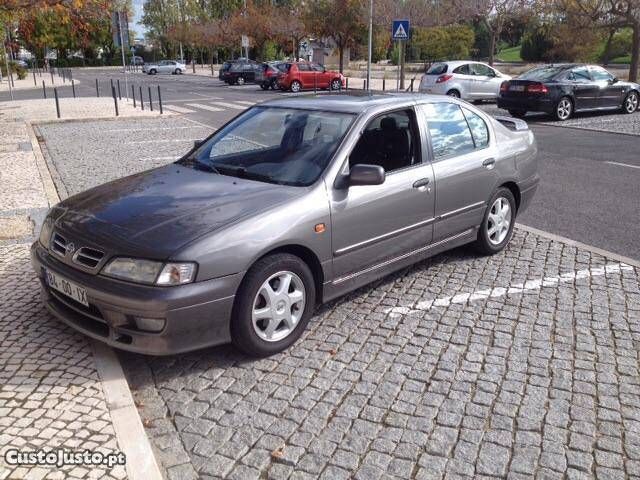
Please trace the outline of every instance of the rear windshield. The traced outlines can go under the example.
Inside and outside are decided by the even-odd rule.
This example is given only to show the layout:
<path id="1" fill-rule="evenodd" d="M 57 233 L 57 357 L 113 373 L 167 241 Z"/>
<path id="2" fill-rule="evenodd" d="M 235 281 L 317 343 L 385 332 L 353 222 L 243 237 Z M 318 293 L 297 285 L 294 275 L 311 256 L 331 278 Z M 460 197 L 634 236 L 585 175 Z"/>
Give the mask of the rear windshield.
<path id="1" fill-rule="evenodd" d="M 520 75 L 517 79 L 522 80 L 527 80 L 538 81 L 542 82 L 551 80 L 567 68 L 563 66 L 544 66 L 542 67 L 538 67 L 528 71 Z"/>
<path id="2" fill-rule="evenodd" d="M 278 65 L 278 69 L 283 72 L 288 72 L 291 68 L 292 64 L 290 63 L 286 63 L 284 64 Z"/>
<path id="3" fill-rule="evenodd" d="M 447 64 L 443 63 L 438 63 L 431 65 L 431 67 L 427 70 L 426 74 L 431 75 L 439 75 L 443 74 L 447 72 Z"/>

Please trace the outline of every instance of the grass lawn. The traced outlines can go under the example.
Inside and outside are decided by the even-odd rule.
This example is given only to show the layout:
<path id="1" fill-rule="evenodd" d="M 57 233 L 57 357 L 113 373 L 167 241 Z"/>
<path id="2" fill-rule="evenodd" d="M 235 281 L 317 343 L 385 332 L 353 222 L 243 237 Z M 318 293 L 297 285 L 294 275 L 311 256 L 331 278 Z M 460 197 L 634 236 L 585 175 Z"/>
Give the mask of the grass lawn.
<path id="1" fill-rule="evenodd" d="M 522 61 L 520 54 L 521 47 L 520 45 L 505 49 L 497 53 L 496 57 L 500 60 L 504 62 L 518 62 Z"/>
<path id="2" fill-rule="evenodd" d="M 613 58 L 615 59 L 611 59 L 609 63 L 626 64 L 630 64 L 631 60 L 631 55 L 629 54 L 624 56 Z"/>

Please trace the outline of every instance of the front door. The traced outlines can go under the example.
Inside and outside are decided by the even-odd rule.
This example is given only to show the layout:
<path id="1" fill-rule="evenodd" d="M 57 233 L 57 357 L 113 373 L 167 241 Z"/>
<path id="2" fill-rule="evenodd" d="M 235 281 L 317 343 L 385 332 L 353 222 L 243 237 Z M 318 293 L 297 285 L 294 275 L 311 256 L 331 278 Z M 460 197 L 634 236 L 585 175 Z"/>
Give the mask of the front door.
<path id="1" fill-rule="evenodd" d="M 387 174 L 384 184 L 373 186 L 354 186 L 331 190 L 332 244 L 334 259 L 334 274 L 337 278 L 366 269 L 428 245 L 432 239 L 434 208 L 433 181 L 433 169 L 424 156 L 414 110 L 410 108 L 383 114 L 373 119 L 365 129 L 349 157 L 349 167 L 358 164 L 372 164 L 382 166 Z"/>
<path id="2" fill-rule="evenodd" d="M 436 203 L 435 208 L 434 241 L 443 240 L 476 227 L 481 223 L 487 203 L 498 182 L 498 176 L 495 168 L 497 159 L 495 147 L 491 141 L 487 125 L 481 117 L 470 110 L 453 103 L 432 103 L 420 105 L 420 113 L 426 120 L 432 149 Z"/>
<path id="3" fill-rule="evenodd" d="M 495 73 L 488 66 L 481 64 L 470 64 L 470 68 L 473 74 L 473 88 L 474 98 L 478 99 L 495 98 L 497 90 L 494 87 Z"/>
<path id="4" fill-rule="evenodd" d="M 570 84 L 574 95 L 575 106 L 575 110 L 588 109 L 596 108 L 598 103 L 599 87 L 592 79 L 589 70 L 586 66 L 581 66 L 572 69 L 567 76 L 567 80 Z"/>
<path id="5" fill-rule="evenodd" d="M 591 76 L 598 86 L 598 93 L 597 108 L 609 108 L 621 106 L 624 98 L 624 87 L 616 81 L 614 76 L 602 67 L 592 66 L 590 69 Z"/>

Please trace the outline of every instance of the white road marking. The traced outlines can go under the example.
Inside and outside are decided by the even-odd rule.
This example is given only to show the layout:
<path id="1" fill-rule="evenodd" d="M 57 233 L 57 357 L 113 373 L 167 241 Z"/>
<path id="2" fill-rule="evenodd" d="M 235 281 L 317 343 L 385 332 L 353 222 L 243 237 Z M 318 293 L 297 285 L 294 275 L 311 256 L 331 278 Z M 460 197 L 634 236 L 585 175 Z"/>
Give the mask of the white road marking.
<path id="1" fill-rule="evenodd" d="M 193 126 L 183 126 L 179 127 L 164 127 L 148 128 L 150 127 L 144 128 L 128 128 L 110 129 L 102 130 L 101 133 L 118 132 L 122 132 L 145 131 L 165 130 L 188 129 L 193 129 Z"/>
<path id="2" fill-rule="evenodd" d="M 195 92 L 190 92 L 188 93 L 199 96 L 204 97 L 210 100 L 215 100 L 222 99 L 222 97 L 219 97 L 211 96 L 207 94 L 203 94 Z"/>
<path id="3" fill-rule="evenodd" d="M 520 294 L 525 292 L 538 290 L 544 287 L 552 287 L 562 283 L 568 283 L 575 280 L 615 273 L 619 273 L 622 271 L 633 271 L 635 267 L 622 263 L 614 263 L 601 267 L 597 267 L 573 272 L 569 272 L 556 276 L 546 277 L 528 281 L 508 287 L 497 287 L 464 293 L 433 299 L 423 300 L 411 306 L 400 306 L 387 308 L 386 312 L 396 316 L 406 315 L 410 313 L 428 310 L 434 307 L 446 307 L 452 304 L 463 304 L 469 302 L 490 298 L 495 298 L 513 294 Z"/>
<path id="4" fill-rule="evenodd" d="M 622 166 L 636 169 L 640 169 L 640 166 L 636 165 L 633 165 L 619 162 L 611 161 L 606 161 L 606 163 L 614 165 Z"/>
<path id="5" fill-rule="evenodd" d="M 238 103 L 248 105 L 255 105 L 256 103 L 257 102 L 250 101 L 238 100 L 234 100 L 235 103 Z"/>
<path id="6" fill-rule="evenodd" d="M 125 142 L 125 143 L 130 144 L 137 144 L 158 143 L 164 143 L 181 142 L 185 143 L 186 142 L 192 142 L 196 140 L 200 140 L 203 138 L 195 138 L 191 139 L 185 138 L 181 138 L 183 139 L 167 139 L 163 140 L 159 139 L 151 140 L 137 140 Z"/>
<path id="7" fill-rule="evenodd" d="M 178 106 L 172 105 L 165 105 L 167 106 L 162 106 L 168 110 L 173 111 L 179 113 L 195 113 L 195 111 L 193 110 Z"/>
<path id="8" fill-rule="evenodd" d="M 211 111 L 215 112 L 224 111 L 224 109 L 210 106 L 208 105 L 196 103 L 190 103 L 185 105 L 187 105 L 187 106 L 199 109 Z"/>
<path id="9" fill-rule="evenodd" d="M 225 102 L 210 102 L 214 105 L 216 105 L 229 108 L 241 110 L 245 110 L 247 107 L 242 105 L 238 105 L 233 103 Z"/>

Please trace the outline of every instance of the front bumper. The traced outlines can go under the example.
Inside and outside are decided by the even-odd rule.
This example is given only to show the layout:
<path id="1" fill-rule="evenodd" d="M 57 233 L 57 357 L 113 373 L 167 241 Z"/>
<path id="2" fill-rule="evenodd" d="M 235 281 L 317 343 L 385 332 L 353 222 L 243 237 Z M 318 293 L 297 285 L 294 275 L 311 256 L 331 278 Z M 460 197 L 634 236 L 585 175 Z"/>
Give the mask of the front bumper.
<path id="1" fill-rule="evenodd" d="M 50 312 L 66 324 L 88 336 L 120 349 L 151 355 L 169 355 L 230 342 L 230 321 L 235 294 L 242 277 L 241 273 L 215 279 L 174 287 L 161 287 L 138 285 L 82 272 L 60 262 L 37 241 L 31 246 L 31 262 L 40 281 L 43 301 Z M 54 272 L 86 289 L 89 308 L 50 288 L 45 281 L 43 272 L 45 268 Z M 157 333 L 146 332 L 136 328 L 135 317 L 165 319 L 165 328 Z"/>
<path id="2" fill-rule="evenodd" d="M 549 114 L 554 112 L 554 105 L 550 98 L 546 97 L 542 97 L 538 98 L 534 97 L 506 97 L 500 96 L 497 100 L 497 106 L 502 109 L 509 110 L 529 111 L 536 112 L 544 112 Z"/>

